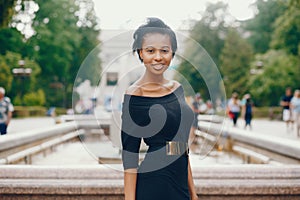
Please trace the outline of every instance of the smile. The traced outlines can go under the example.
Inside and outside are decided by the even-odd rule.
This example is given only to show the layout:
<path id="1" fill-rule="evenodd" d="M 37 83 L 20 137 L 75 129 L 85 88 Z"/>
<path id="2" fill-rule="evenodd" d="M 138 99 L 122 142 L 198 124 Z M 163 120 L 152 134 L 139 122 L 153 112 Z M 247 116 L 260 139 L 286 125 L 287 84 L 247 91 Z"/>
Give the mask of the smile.
<path id="1" fill-rule="evenodd" d="M 151 66 L 156 70 L 159 70 L 163 69 L 165 65 L 161 64 L 156 64 L 154 65 Z"/>

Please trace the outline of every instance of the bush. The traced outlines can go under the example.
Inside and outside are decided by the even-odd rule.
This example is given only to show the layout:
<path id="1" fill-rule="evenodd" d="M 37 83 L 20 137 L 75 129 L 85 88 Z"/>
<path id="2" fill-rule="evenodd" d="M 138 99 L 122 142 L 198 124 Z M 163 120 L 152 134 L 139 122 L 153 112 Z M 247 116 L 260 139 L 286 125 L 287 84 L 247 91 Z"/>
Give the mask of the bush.
<path id="1" fill-rule="evenodd" d="M 16 118 L 34 117 L 41 117 L 46 116 L 47 110 L 47 108 L 40 106 L 25 106 L 27 107 L 21 106 L 14 106 L 14 108 L 13 117 Z M 55 114 L 57 115 L 61 115 L 66 114 L 66 109 L 64 108 L 56 108 L 55 110 Z"/>
<path id="2" fill-rule="evenodd" d="M 15 106 L 14 108 L 13 117 L 20 118 L 30 117 L 37 116 L 45 116 L 46 110 L 46 108 L 45 107 L 37 106 L 25 107 L 19 106 Z"/>
<path id="3" fill-rule="evenodd" d="M 46 100 L 45 99 L 45 94 L 43 90 L 40 89 L 36 92 L 32 92 L 25 94 L 23 98 L 24 104 L 24 105 L 29 106 L 42 106 L 44 105 Z"/>
<path id="4" fill-rule="evenodd" d="M 13 115 L 14 119 L 15 117 L 19 118 L 28 117 L 30 116 L 29 111 L 26 107 L 16 106 L 15 105 Z"/>
<path id="5" fill-rule="evenodd" d="M 13 105 L 20 106 L 22 105 L 22 101 L 20 96 L 18 95 L 14 98 L 13 103 Z"/>
<path id="6" fill-rule="evenodd" d="M 66 108 L 57 108 L 55 109 L 56 115 L 62 115 L 66 114 L 67 110 Z"/>
<path id="7" fill-rule="evenodd" d="M 281 119 L 281 115 L 282 109 L 281 107 L 255 107 L 253 110 L 253 117 L 256 118 L 268 118 L 272 120 L 274 119 L 279 120 Z"/>

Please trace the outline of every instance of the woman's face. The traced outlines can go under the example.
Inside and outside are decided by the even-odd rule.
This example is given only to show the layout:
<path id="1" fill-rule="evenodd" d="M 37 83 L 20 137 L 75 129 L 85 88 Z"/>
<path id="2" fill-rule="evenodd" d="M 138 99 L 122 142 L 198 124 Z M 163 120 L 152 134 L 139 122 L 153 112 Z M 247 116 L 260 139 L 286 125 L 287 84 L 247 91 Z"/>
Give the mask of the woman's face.
<path id="1" fill-rule="evenodd" d="M 140 52 L 140 56 L 143 60 L 144 64 L 148 71 L 154 74 L 161 74 L 166 71 L 172 59 L 172 50 L 171 41 L 169 35 L 157 33 L 149 33 L 144 36 L 142 44 L 142 48 Z"/>

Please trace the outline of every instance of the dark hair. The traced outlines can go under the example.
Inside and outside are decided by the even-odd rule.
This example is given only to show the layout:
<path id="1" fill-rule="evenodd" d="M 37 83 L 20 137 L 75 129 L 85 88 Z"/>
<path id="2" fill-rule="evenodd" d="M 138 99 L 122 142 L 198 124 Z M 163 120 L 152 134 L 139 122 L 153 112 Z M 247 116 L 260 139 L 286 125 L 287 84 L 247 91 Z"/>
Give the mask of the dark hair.
<path id="1" fill-rule="evenodd" d="M 146 24 L 139 26 L 139 28 L 134 32 L 133 37 L 134 41 L 132 47 L 133 53 L 137 52 L 138 56 L 142 63 L 143 61 L 140 56 L 139 53 L 142 47 L 142 44 L 144 36 L 149 33 L 157 33 L 169 35 L 171 41 L 172 51 L 172 56 L 173 58 L 177 49 L 177 41 L 176 36 L 173 30 L 168 26 L 161 20 L 157 18 L 148 18 Z"/>

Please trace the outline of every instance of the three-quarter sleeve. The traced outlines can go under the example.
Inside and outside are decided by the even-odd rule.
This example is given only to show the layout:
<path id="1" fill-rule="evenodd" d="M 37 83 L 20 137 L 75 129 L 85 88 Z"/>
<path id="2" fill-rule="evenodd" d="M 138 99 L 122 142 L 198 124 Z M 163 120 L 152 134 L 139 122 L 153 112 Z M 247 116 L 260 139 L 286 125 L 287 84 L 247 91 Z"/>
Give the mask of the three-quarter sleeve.
<path id="1" fill-rule="evenodd" d="M 133 137 L 135 136 L 130 135 L 123 131 L 121 131 L 122 147 L 122 155 L 123 165 L 124 169 L 135 168 L 139 167 L 138 166 L 139 158 L 139 150 L 140 148 L 141 138 Z"/>
<path id="2" fill-rule="evenodd" d="M 139 134 L 134 125 L 137 123 L 134 119 L 138 116 L 136 112 L 131 108 L 131 115 L 130 112 L 129 107 L 131 107 L 132 106 L 123 106 L 127 104 L 123 104 L 122 113 L 122 118 L 121 116 L 122 122 L 121 138 L 122 146 L 122 157 L 123 165 L 124 169 L 137 168 L 139 163 L 139 154 L 141 139 L 142 138 L 138 136 Z"/>

